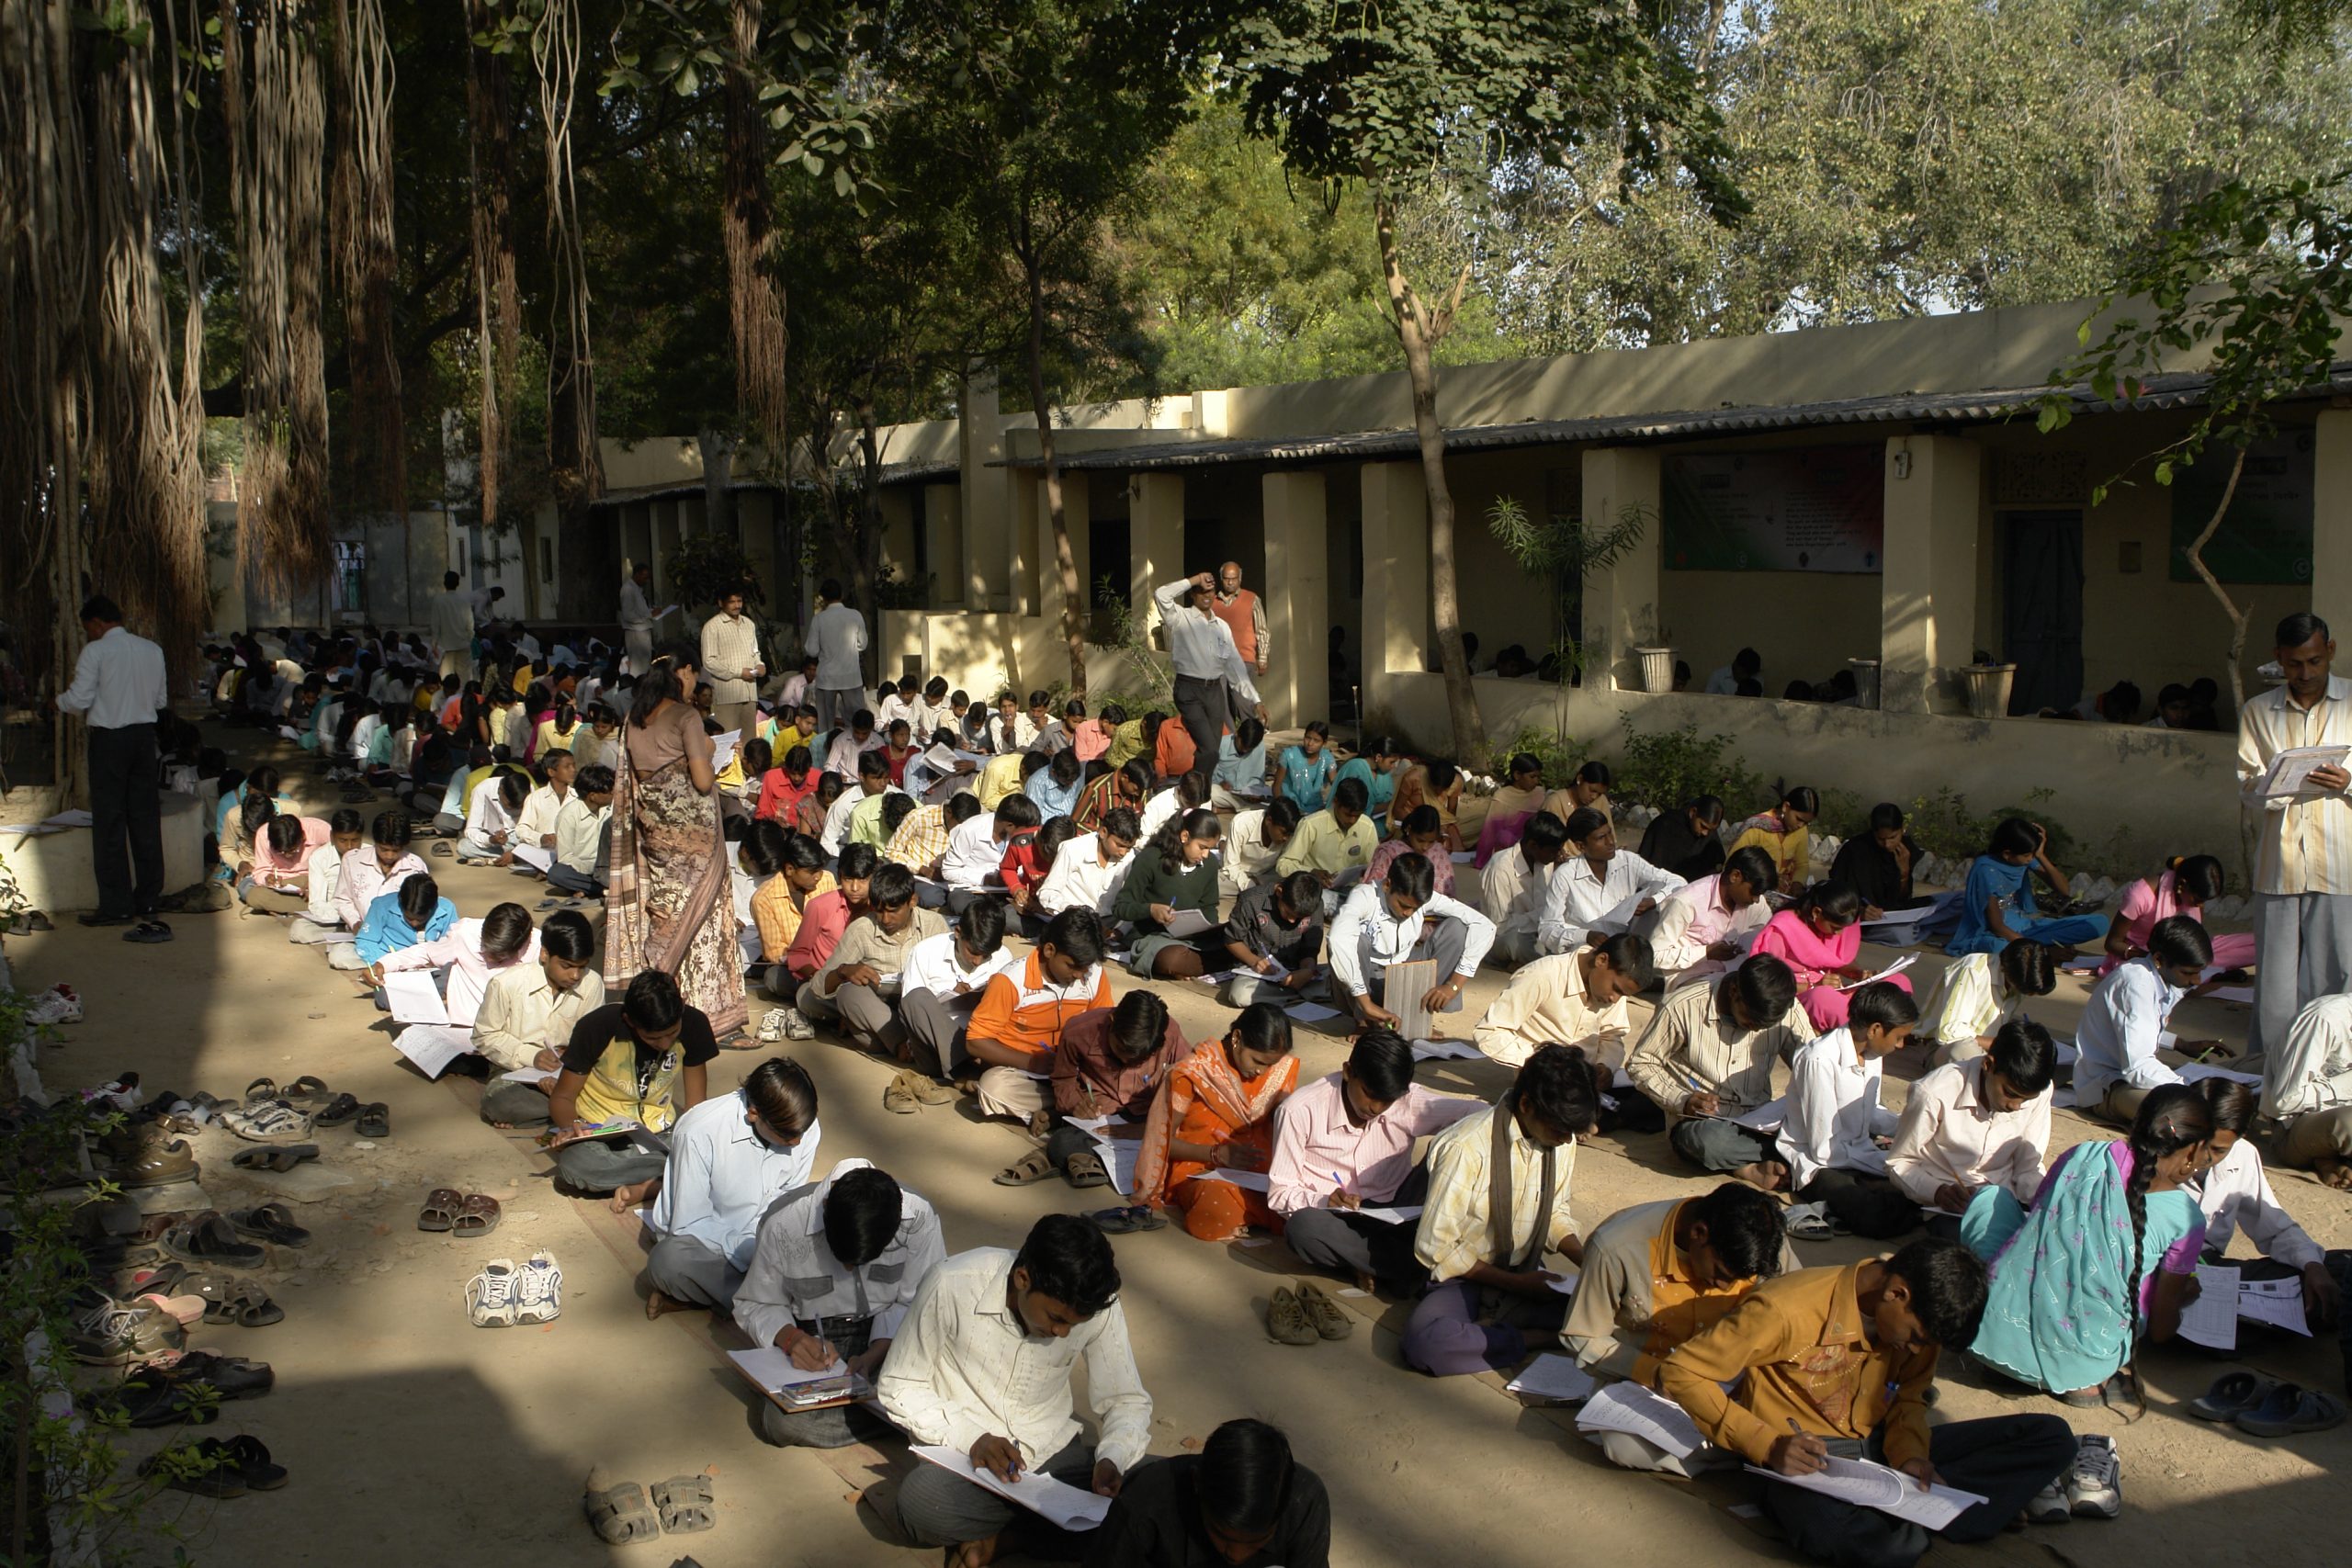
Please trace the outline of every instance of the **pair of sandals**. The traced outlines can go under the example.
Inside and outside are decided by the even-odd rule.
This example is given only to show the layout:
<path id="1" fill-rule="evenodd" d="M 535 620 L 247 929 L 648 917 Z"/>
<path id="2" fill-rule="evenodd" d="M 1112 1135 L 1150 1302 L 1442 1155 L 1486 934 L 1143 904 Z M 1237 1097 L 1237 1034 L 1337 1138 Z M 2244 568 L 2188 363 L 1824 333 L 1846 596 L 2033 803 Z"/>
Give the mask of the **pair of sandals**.
<path id="1" fill-rule="evenodd" d="M 416 1224 L 420 1231 L 451 1234 L 461 1238 L 484 1236 L 497 1229 L 503 1216 L 499 1201 L 483 1193 L 465 1194 L 454 1189 L 439 1188 L 429 1193 L 419 1213 Z"/>
<path id="2" fill-rule="evenodd" d="M 186 1264 L 260 1267 L 268 1260 L 266 1247 L 241 1237 L 229 1219 L 220 1213 L 209 1211 L 165 1232 L 160 1239 L 164 1252 Z"/>
<path id="3" fill-rule="evenodd" d="M 597 1487 L 602 1472 L 592 1474 L 582 1503 L 587 1520 L 601 1540 L 614 1546 L 653 1539 L 664 1531 L 673 1534 L 698 1533 L 715 1527 L 715 1491 L 708 1474 L 681 1475 L 651 1486 L 650 1506 L 647 1487 L 629 1482 Z"/>
<path id="4" fill-rule="evenodd" d="M 955 1088 L 911 1069 L 901 1069 L 884 1090 L 883 1102 L 885 1110 L 897 1114 L 915 1114 L 923 1108 L 953 1103 L 960 1095 Z"/>
<path id="5" fill-rule="evenodd" d="M 266 1363 L 197 1351 L 159 1359 L 131 1373 L 113 1394 L 114 1403 L 133 1428 L 150 1428 L 176 1424 L 203 1425 L 217 1419 L 219 1404 L 232 1400 L 260 1398 L 274 1388 L 274 1371 Z"/>
<path id="6" fill-rule="evenodd" d="M 2215 1381 L 2206 1394 L 2187 1404 L 2187 1411 L 2201 1419 L 2232 1425 L 2254 1437 L 2274 1438 L 2329 1429 L 2345 1422 L 2347 1414 L 2346 1403 L 2326 1393 L 2246 1371 L 2226 1373 Z"/>
<path id="7" fill-rule="evenodd" d="M 1031 1185 L 1059 1174 L 1075 1189 L 1091 1189 L 1110 1185 L 1112 1178 L 1099 1153 L 1090 1148 L 1075 1152 L 1058 1168 L 1043 1148 L 1032 1150 L 992 1179 L 996 1185 L 1013 1187 Z"/>
<path id="8" fill-rule="evenodd" d="M 284 1487 L 290 1477 L 287 1469 L 274 1461 L 266 1446 L 248 1434 L 225 1440 L 206 1438 L 194 1445 L 170 1447 L 151 1457 L 141 1465 L 141 1474 L 162 1477 L 164 1486 L 214 1499 L 234 1498 L 254 1491 L 269 1491 Z"/>
<path id="9" fill-rule="evenodd" d="M 560 1314 L 561 1271 L 552 1254 L 541 1249 L 519 1268 L 511 1258 L 490 1260 L 466 1285 L 464 1293 L 469 1321 L 478 1328 L 535 1325 L 550 1321 Z"/>

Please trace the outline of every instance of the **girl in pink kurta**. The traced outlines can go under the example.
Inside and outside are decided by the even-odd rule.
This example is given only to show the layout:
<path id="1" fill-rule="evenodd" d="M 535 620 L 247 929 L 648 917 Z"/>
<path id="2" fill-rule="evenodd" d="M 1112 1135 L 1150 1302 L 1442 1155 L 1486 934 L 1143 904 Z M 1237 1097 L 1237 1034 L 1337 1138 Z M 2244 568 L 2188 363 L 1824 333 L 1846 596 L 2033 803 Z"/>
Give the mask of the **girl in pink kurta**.
<path id="1" fill-rule="evenodd" d="M 2138 879 L 2128 887 L 2106 939 L 2107 956 L 2097 973 L 2102 976 L 2127 960 L 2146 953 L 2150 935 L 2156 922 L 2178 914 L 2202 923 L 2202 907 L 2223 891 L 2224 874 L 2221 861 L 2211 855 L 2172 858 L 2158 877 Z M 2212 934 L 2213 964 L 2223 969 L 2250 967 L 2256 963 L 2256 944 L 2252 933 Z"/>
<path id="2" fill-rule="evenodd" d="M 1872 977 L 1875 972 L 1859 964 L 1860 897 L 1854 889 L 1841 883 L 1823 883 L 1811 887 L 1795 904 L 1776 913 L 1757 936 L 1751 953 L 1770 953 L 1786 963 L 1795 976 L 1800 991 L 1798 1001 L 1817 1032 L 1846 1026 L 1850 993 L 1837 987 Z M 1907 976 L 1895 974 L 1888 981 L 1909 992 Z"/>

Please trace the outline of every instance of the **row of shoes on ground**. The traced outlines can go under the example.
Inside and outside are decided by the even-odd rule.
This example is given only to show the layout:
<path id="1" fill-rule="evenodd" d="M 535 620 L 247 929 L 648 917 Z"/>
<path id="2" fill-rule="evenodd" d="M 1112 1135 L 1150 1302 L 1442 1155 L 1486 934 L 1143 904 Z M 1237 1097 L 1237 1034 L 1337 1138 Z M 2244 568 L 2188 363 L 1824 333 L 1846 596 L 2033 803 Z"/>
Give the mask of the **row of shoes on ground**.
<path id="1" fill-rule="evenodd" d="M 489 1327 L 545 1324 L 560 1314 L 562 1273 L 552 1253 L 540 1249 L 519 1267 L 512 1258 L 492 1259 L 467 1282 L 463 1292 L 469 1320 L 475 1326 Z"/>
<path id="2" fill-rule="evenodd" d="M 260 1328 L 282 1321 L 285 1314 L 262 1285 L 251 1279 L 209 1270 L 192 1270 L 177 1260 L 160 1260 L 151 1265 L 119 1269 L 107 1279 L 108 1293 L 125 1303 L 141 1300 L 160 1306 L 191 1327 L 188 1302 L 196 1303 L 196 1323 Z"/>
<path id="3" fill-rule="evenodd" d="M 637 1482 L 614 1483 L 600 1466 L 590 1472 L 582 1497 L 583 1513 L 600 1540 L 613 1546 L 652 1539 L 664 1531 L 673 1534 L 693 1533 L 712 1529 L 715 1524 L 715 1493 L 709 1474 L 675 1476 L 649 1489 Z"/>
<path id="4" fill-rule="evenodd" d="M 2201 1419 L 2232 1425 L 2253 1437 L 2273 1438 L 2330 1429 L 2346 1419 L 2346 1402 L 2324 1392 L 2247 1371 L 2234 1371 L 2219 1377 L 2204 1396 L 2188 1403 L 2187 1411 Z"/>
<path id="5" fill-rule="evenodd" d="M 2063 1523 L 2073 1517 L 2115 1518 L 2121 1511 L 2120 1458 L 2112 1438 L 2104 1434 L 2082 1434 L 2078 1438 L 2077 1454 L 2066 1472 L 2050 1483 L 2029 1502 L 2025 1512 L 2028 1522 L 2043 1525 Z"/>
<path id="6" fill-rule="evenodd" d="M 221 1404 L 262 1397 L 274 1388 L 274 1371 L 267 1363 L 201 1351 L 159 1357 L 134 1370 L 99 1402 L 121 1415 L 131 1427 L 145 1428 L 178 1424 L 205 1425 L 217 1419 Z"/>
<path id="7" fill-rule="evenodd" d="M 203 1438 L 193 1444 L 177 1444 L 158 1452 L 141 1465 L 141 1474 L 162 1477 L 164 1486 L 214 1499 L 234 1498 L 249 1492 L 277 1490 L 288 1483 L 289 1472 L 274 1461 L 266 1446 L 248 1434 L 227 1439 Z"/>
<path id="8" fill-rule="evenodd" d="M 1271 1296 L 1266 1314 L 1269 1337 L 1282 1345 L 1307 1345 L 1321 1340 L 1334 1341 L 1348 1338 L 1354 1331 L 1354 1321 L 1338 1305 L 1318 1283 L 1301 1280 L 1293 1288 L 1276 1288 Z"/>

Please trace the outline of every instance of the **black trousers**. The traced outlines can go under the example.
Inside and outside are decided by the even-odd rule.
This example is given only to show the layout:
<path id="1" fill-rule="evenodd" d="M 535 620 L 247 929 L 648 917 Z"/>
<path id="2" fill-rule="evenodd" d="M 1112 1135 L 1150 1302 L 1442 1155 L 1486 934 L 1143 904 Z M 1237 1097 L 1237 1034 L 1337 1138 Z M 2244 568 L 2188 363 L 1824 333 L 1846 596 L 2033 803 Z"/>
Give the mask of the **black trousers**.
<path id="1" fill-rule="evenodd" d="M 161 767 L 156 728 L 153 723 L 109 728 L 94 727 L 88 730 L 88 760 L 94 872 L 99 893 L 99 913 L 109 918 L 154 916 L 164 889 L 164 861 L 160 823 Z"/>
<path id="2" fill-rule="evenodd" d="M 1227 686 L 1223 681 L 1193 678 L 1179 674 L 1173 680 L 1173 694 L 1179 716 L 1195 744 L 1195 767 L 1205 773 L 1215 769 L 1227 710 Z"/>
<path id="3" fill-rule="evenodd" d="M 1939 1425 L 1931 1429 L 1929 1460 L 1947 1486 L 1984 1495 L 1988 1501 L 1964 1510 L 1937 1535 L 1954 1543 L 1980 1543 L 1999 1534 L 2038 1492 L 2071 1466 L 2076 1450 L 2076 1437 L 2063 1419 L 2050 1415 L 2022 1414 Z M 1839 1568 L 1912 1568 L 1936 1537 L 1922 1527 L 1878 1510 L 1847 1503 L 1794 1486 L 1767 1483 L 1763 1504 L 1801 1555 Z M 1828 1451 L 1842 1457 L 1866 1457 L 1885 1462 L 1879 1434 L 1865 1444 L 1831 1439 Z"/>

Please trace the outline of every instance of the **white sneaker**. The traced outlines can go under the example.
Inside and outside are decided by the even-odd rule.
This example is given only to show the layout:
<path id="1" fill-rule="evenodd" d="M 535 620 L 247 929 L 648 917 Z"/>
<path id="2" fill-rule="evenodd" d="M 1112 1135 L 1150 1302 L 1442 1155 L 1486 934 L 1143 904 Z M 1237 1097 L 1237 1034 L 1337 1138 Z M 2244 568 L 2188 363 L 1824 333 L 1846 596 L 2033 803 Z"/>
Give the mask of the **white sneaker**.
<path id="1" fill-rule="evenodd" d="M 774 1043 L 783 1042 L 786 1037 L 786 1014 L 788 1010 L 782 1008 L 772 1009 L 763 1015 L 757 1030 L 757 1038 L 763 1043 Z"/>
<path id="2" fill-rule="evenodd" d="M 2072 1516 L 2072 1507 L 2066 1491 L 2065 1477 L 2054 1478 L 2030 1500 L 2024 1511 L 2026 1522 L 2037 1525 L 2055 1525 L 2069 1522 Z"/>
<path id="3" fill-rule="evenodd" d="M 496 1258 L 485 1264 L 480 1272 L 468 1281 L 465 1291 L 469 1320 L 478 1327 L 506 1326 L 515 1324 L 517 1313 L 518 1279 L 515 1266 L 511 1258 Z"/>
<path id="4" fill-rule="evenodd" d="M 787 1007 L 781 1010 L 783 1035 L 786 1040 L 802 1041 L 814 1039 L 816 1032 L 812 1023 L 795 1007 Z"/>
<path id="5" fill-rule="evenodd" d="M 83 1021 L 84 1006 L 70 987 L 61 983 L 40 994 L 27 1008 L 25 1017 L 33 1025 L 50 1025 Z"/>
<path id="6" fill-rule="evenodd" d="M 2071 1512 L 2076 1517 L 2114 1518 L 2120 1513 L 2120 1461 L 2112 1438 L 2103 1434 L 2086 1434 L 2079 1438 L 2077 1455 L 2065 1480 L 2065 1490 Z"/>
<path id="7" fill-rule="evenodd" d="M 535 1252 L 525 1265 L 516 1282 L 514 1321 L 522 1324 L 546 1323 L 560 1314 L 562 1274 L 554 1256 L 546 1250 Z"/>

